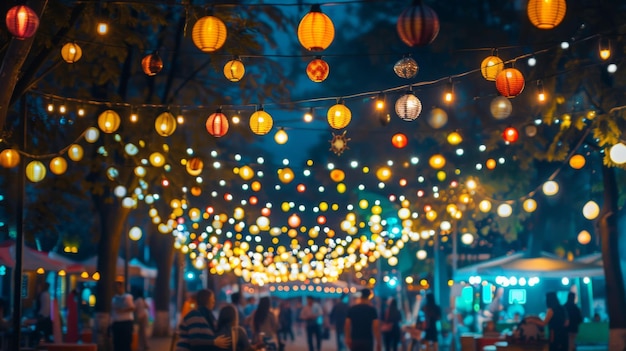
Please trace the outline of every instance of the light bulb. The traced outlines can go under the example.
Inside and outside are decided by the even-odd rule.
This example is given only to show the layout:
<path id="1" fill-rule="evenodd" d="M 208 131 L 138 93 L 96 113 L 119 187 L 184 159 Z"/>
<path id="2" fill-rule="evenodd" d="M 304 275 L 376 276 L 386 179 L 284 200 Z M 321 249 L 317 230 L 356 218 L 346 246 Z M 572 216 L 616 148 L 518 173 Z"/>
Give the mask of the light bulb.
<path id="1" fill-rule="evenodd" d="M 384 94 L 380 93 L 382 94 L 379 94 L 376 100 L 375 107 L 376 105 L 376 110 L 380 111 L 384 109 L 385 105 L 385 101 Z"/>
<path id="2" fill-rule="evenodd" d="M 106 35 L 108 31 L 108 24 L 105 22 L 99 22 L 97 25 L 97 31 L 99 35 Z"/>
<path id="3" fill-rule="evenodd" d="M 313 108 L 312 108 L 307 112 L 305 113 L 303 118 L 306 123 L 311 123 L 309 122 L 313 121 Z"/>

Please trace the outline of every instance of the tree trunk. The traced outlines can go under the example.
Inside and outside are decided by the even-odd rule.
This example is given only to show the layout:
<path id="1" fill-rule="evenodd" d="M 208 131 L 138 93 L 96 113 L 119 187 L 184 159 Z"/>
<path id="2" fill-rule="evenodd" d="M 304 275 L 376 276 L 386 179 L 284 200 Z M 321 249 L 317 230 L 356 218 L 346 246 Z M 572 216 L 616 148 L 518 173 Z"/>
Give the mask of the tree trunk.
<path id="1" fill-rule="evenodd" d="M 35 36 L 24 40 L 20 40 L 12 38 L 4 57 L 0 71 L 0 85 L 3 89 L 0 89 L 0 131 L 4 130 L 11 99 L 16 85 L 18 81 L 20 72 L 31 49 Z M 30 6 L 34 12 L 41 16 L 47 4 L 47 0 L 30 1 Z"/>
<path id="2" fill-rule="evenodd" d="M 152 243 L 153 257 L 157 258 L 156 263 L 158 273 L 156 278 L 155 285 L 154 300 L 156 313 L 153 328 L 153 336 L 165 336 L 169 335 L 170 329 L 170 281 L 174 255 L 173 240 L 173 235 L 165 235 L 158 233 L 154 233 Z"/>
<path id="3" fill-rule="evenodd" d="M 607 308 L 609 319 L 609 350 L 626 350 L 626 312 L 626 294 L 620 259 L 619 249 L 618 212 L 618 198 L 619 194 L 614 169 L 604 166 L 603 167 L 604 199 L 603 210 L 599 225 L 599 230 L 602 241 L 602 253 L 606 285 L 606 292 Z"/>
<path id="4" fill-rule="evenodd" d="M 108 349 L 107 344 L 107 330 L 109 323 L 109 315 L 111 310 L 112 298 L 114 293 L 113 287 L 117 272 L 116 266 L 122 233 L 130 210 L 121 206 L 119 201 L 114 199 L 112 203 L 106 203 L 105 199 L 101 199 L 97 202 L 101 218 L 101 234 L 98 247 L 97 271 L 101 275 L 96 286 L 96 303 L 95 308 L 96 316 L 94 328 L 93 332 L 94 342 L 98 344 L 99 351 Z"/>

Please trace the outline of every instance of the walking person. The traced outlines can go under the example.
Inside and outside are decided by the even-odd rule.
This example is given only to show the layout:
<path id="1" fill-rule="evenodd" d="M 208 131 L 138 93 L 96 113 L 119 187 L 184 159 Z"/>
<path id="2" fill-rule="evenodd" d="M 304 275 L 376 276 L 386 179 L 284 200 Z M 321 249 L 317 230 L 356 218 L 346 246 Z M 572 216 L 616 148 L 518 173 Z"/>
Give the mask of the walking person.
<path id="1" fill-rule="evenodd" d="M 366 288 L 361 291 L 360 298 L 356 304 L 348 309 L 344 332 L 345 336 L 346 344 L 351 351 L 382 351 L 381 341 L 380 324 L 377 315 L 376 309 L 371 305 L 370 300 L 371 291 Z"/>
<path id="2" fill-rule="evenodd" d="M 344 351 L 345 347 L 345 341 L 344 328 L 348 310 L 349 307 L 347 303 L 348 296 L 344 294 L 337 301 L 331 310 L 329 318 L 331 323 L 335 328 L 336 341 L 337 347 L 337 351 Z"/>
<path id="3" fill-rule="evenodd" d="M 307 340 L 309 351 L 321 351 L 321 341 L 322 337 L 321 332 L 321 325 L 320 320 L 323 316 L 323 310 L 320 304 L 314 301 L 313 296 L 307 296 L 307 301 L 306 305 L 302 307 L 300 314 L 300 318 L 305 325 Z M 313 340 L 316 340 L 316 347 L 314 348 Z"/>
<path id="4" fill-rule="evenodd" d="M 210 350 L 212 346 L 223 349 L 231 348 L 231 338 L 223 335 L 216 336 L 217 327 L 215 318 L 212 311 L 215 305 L 215 298 L 213 292 L 207 289 L 203 289 L 198 291 L 195 298 L 196 302 L 196 308 L 187 313 L 180 324 L 178 330 L 178 340 L 176 344 L 175 351 L 203 351 Z"/>
<path id="5" fill-rule="evenodd" d="M 543 328 L 548 324 L 549 332 L 549 351 L 568 351 L 568 336 L 567 323 L 568 325 L 567 313 L 564 307 L 559 302 L 555 292 L 548 292 L 546 295 L 546 303 L 547 309 L 543 320 L 536 318 L 528 319 L 528 321 L 537 325 Z"/>
<path id="6" fill-rule="evenodd" d="M 279 317 L 278 319 L 280 327 L 279 332 L 279 341 L 284 342 L 290 337 L 291 341 L 295 341 L 295 336 L 293 330 L 293 314 L 290 305 L 289 301 L 281 301 L 279 312 Z"/>
<path id="7" fill-rule="evenodd" d="M 113 349 L 116 351 L 131 351 L 133 332 L 133 322 L 134 318 L 133 313 L 135 308 L 132 296 L 126 292 L 125 283 L 124 279 L 120 277 L 115 280 L 115 294 L 112 300 L 112 311 L 111 315 L 112 323 L 111 327 L 113 342 Z"/>
<path id="8" fill-rule="evenodd" d="M 238 320 L 239 313 L 234 305 L 225 305 L 220 311 L 217 321 L 217 328 L 216 336 L 222 336 L 231 338 L 232 347 L 231 348 L 232 351 L 252 351 L 256 348 L 249 342 L 248 336 L 245 330 L 240 324 Z"/>
<path id="9" fill-rule="evenodd" d="M 438 330 L 437 325 L 441 317 L 441 310 L 440 306 L 436 304 L 433 292 L 426 295 L 426 302 L 421 311 L 423 315 L 423 320 L 418 325 L 422 324 L 420 329 L 425 331 L 423 339 L 423 342 L 426 346 L 426 350 L 438 351 Z"/>
<path id="10" fill-rule="evenodd" d="M 398 345 L 400 341 L 401 332 L 400 331 L 400 323 L 402 320 L 402 315 L 398 308 L 397 302 L 395 298 L 389 298 L 387 304 L 381 324 L 381 328 L 382 336 L 385 348 L 385 351 L 397 351 Z"/>
<path id="11" fill-rule="evenodd" d="M 275 316 L 270 309 L 271 305 L 270 297 L 265 296 L 259 299 L 259 302 L 257 307 L 248 318 L 250 319 L 253 333 L 253 341 L 257 343 L 261 343 L 265 344 L 267 350 L 272 351 L 278 350 L 278 339 L 277 334 L 279 326 Z"/>
<path id="12" fill-rule="evenodd" d="M 567 302 L 564 306 L 568 317 L 569 322 L 567 326 L 568 336 L 568 350 L 572 351 L 576 350 L 576 339 L 579 329 L 579 327 L 583 320 L 582 313 L 580 309 L 576 303 L 576 295 L 573 291 L 568 294 Z"/>
<path id="13" fill-rule="evenodd" d="M 138 351 L 145 351 L 149 350 L 148 340 L 147 335 L 147 330 L 149 322 L 149 307 L 143 296 L 143 292 L 141 288 L 137 288 L 134 293 L 135 317 L 135 322 L 138 327 L 137 331 L 138 335 Z"/>

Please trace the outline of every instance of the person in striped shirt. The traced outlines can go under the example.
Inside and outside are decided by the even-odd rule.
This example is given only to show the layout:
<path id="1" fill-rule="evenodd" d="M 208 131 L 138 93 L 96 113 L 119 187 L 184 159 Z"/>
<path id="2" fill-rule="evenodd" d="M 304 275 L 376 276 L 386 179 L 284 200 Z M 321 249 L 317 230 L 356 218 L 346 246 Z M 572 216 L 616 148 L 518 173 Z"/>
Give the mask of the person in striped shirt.
<path id="1" fill-rule="evenodd" d="M 196 293 L 197 306 L 196 309 L 191 310 L 183 319 L 179 326 L 178 336 L 179 338 L 174 351 L 204 351 L 230 348 L 231 342 L 231 338 L 226 336 L 215 336 L 216 332 L 216 320 L 212 312 L 212 310 L 215 305 L 215 297 L 212 291 L 207 289 L 202 289 Z"/>

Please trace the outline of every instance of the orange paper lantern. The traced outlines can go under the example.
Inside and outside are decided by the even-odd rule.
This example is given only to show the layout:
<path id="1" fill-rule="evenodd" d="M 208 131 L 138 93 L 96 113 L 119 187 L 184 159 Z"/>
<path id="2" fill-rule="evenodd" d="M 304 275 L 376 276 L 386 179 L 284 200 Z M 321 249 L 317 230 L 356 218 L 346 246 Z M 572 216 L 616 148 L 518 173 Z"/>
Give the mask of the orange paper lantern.
<path id="1" fill-rule="evenodd" d="M 408 143 L 408 139 L 405 134 L 401 133 L 398 133 L 392 136 L 392 145 L 397 148 L 400 149 L 406 147 Z"/>
<path id="2" fill-rule="evenodd" d="M 540 29 L 552 29 L 561 23 L 564 18 L 566 11 L 566 0 L 529 0 L 527 6 L 527 12 L 529 19 L 534 26 Z"/>
<path id="3" fill-rule="evenodd" d="M 145 74 L 149 76 L 153 76 L 159 73 L 163 68 L 163 61 L 156 52 L 151 54 L 144 57 L 142 61 L 142 68 Z"/>
<path id="4" fill-rule="evenodd" d="M 325 80 L 329 75 L 329 64 L 322 59 L 318 58 L 313 60 L 307 65 L 306 72 L 308 77 L 314 82 L 321 82 Z"/>
<path id="5" fill-rule="evenodd" d="M 503 96 L 509 98 L 514 97 L 518 95 L 523 91 L 525 84 L 524 77 L 520 71 L 514 68 L 508 68 L 499 73 L 496 79 L 496 87 L 499 93 Z"/>
<path id="6" fill-rule="evenodd" d="M 215 137 L 220 137 L 224 136 L 227 132 L 229 128 L 229 123 L 227 117 L 218 109 L 215 113 L 211 114 L 207 119 L 206 124 L 206 128 L 209 134 L 213 135 Z"/>
<path id="7" fill-rule="evenodd" d="M 418 1 L 408 8 L 404 10 L 397 20 L 397 31 L 402 41 L 410 47 L 428 45 L 437 37 L 440 27 L 438 16 L 433 9 Z"/>
<path id="8" fill-rule="evenodd" d="M 30 7 L 23 5 L 18 5 L 10 8 L 6 15 L 6 24 L 9 31 L 15 38 L 22 40 L 32 37 L 37 30 L 39 23 L 39 19 L 37 15 Z"/>
<path id="9" fill-rule="evenodd" d="M 321 51 L 330 46 L 334 38 L 335 31 L 334 26 L 331 20 L 328 16 L 321 12 L 321 8 L 319 4 L 315 4 L 311 8 L 310 12 L 304 16 L 299 24 L 297 33 L 299 41 L 304 48 L 310 51 Z"/>
<path id="10" fill-rule="evenodd" d="M 203 52 L 213 52 L 221 48 L 225 43 L 227 36 L 227 30 L 223 21 L 216 17 L 212 16 L 206 16 L 199 19 L 194 25 L 192 31 L 192 39 L 195 45 Z"/>

